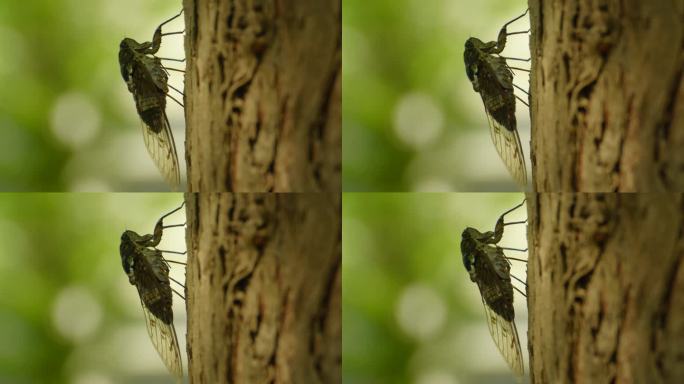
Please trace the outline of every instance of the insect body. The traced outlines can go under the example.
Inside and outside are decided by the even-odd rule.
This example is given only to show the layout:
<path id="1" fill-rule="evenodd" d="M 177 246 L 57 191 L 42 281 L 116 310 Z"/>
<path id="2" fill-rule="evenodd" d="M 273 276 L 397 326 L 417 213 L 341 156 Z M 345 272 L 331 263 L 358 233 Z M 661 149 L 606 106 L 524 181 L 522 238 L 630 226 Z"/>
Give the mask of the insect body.
<path id="1" fill-rule="evenodd" d="M 470 276 L 470 279 L 478 285 L 487 318 L 488 327 L 497 347 L 513 372 L 521 377 L 524 373 L 522 353 L 514 319 L 515 315 L 513 305 L 513 286 L 511 282 L 510 265 L 503 252 L 504 248 L 496 245 L 501 239 L 505 225 L 524 223 L 518 222 L 504 223 L 503 219 L 505 215 L 523 204 L 517 206 L 501 215 L 496 224 L 494 232 L 490 231 L 482 233 L 470 226 L 462 232 L 461 251 L 464 265 Z"/>
<path id="2" fill-rule="evenodd" d="M 137 112 L 142 121 L 144 140 L 149 153 L 165 179 L 173 189 L 177 188 L 180 180 L 178 158 L 172 133 L 165 110 L 166 106 L 166 98 L 169 90 L 168 75 L 159 58 L 153 55 L 160 49 L 162 35 L 161 27 L 165 24 L 179 16 L 179 14 L 159 25 L 155 31 L 152 42 L 139 43 L 131 38 L 125 38 L 120 42 L 119 59 L 121 74 L 134 98 Z"/>
<path id="3" fill-rule="evenodd" d="M 163 229 L 181 225 L 163 226 L 163 218 L 181 209 L 182 206 L 159 219 L 157 223 L 153 234 L 140 235 L 133 231 L 127 230 L 121 235 L 120 252 L 123 268 L 129 279 L 129 282 L 137 288 L 146 322 L 148 333 L 156 349 L 169 371 L 178 378 L 182 377 L 182 366 L 178 341 L 173 323 L 172 300 L 173 289 L 170 285 L 171 280 L 176 281 L 169 277 L 169 265 L 162 255 L 162 251 L 156 248 L 161 240 Z"/>
<path id="4" fill-rule="evenodd" d="M 498 56 L 504 49 L 507 36 L 522 32 L 507 33 L 506 29 L 508 25 L 524 16 L 527 12 L 505 24 L 500 31 L 497 41 L 484 42 L 476 38 L 472 37 L 467 40 L 465 45 L 464 58 L 466 73 L 473 86 L 474 91 L 480 93 L 489 122 L 491 136 L 497 150 L 503 161 L 516 182 L 523 187 L 527 184 L 526 172 L 522 146 L 516 125 L 513 74 L 504 57 Z"/>

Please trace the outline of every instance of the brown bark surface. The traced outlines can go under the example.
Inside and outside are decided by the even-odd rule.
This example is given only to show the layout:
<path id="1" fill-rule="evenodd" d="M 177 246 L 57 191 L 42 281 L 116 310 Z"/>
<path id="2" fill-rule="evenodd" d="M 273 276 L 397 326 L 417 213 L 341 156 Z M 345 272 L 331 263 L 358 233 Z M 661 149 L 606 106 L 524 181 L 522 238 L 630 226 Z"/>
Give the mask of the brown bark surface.
<path id="1" fill-rule="evenodd" d="M 528 194 L 530 260 L 528 264 L 529 346 L 532 383 L 684 383 L 684 216 L 684 197 L 680 194 L 554 194 Z"/>
<path id="2" fill-rule="evenodd" d="M 187 344 L 190 380 L 194 383 L 327 383 L 341 383 L 341 199 L 339 194 L 210 194 L 186 194 L 188 232 L 187 299 L 188 327 Z"/>
<path id="3" fill-rule="evenodd" d="M 248 0 L 207 1 L 184 0 L 187 68 L 185 87 L 185 103 L 187 132 L 186 147 L 189 191 L 210 192 L 214 191 L 263 192 L 340 191 L 341 184 L 341 4 L 339 0 L 302 0 L 294 1 Z"/>
<path id="4" fill-rule="evenodd" d="M 552 1 L 530 0 L 532 72 L 531 77 L 532 157 L 534 190 L 548 192 L 571 191 L 593 192 L 632 191 L 684 191 L 684 79 L 684 0 L 590 0 Z"/>

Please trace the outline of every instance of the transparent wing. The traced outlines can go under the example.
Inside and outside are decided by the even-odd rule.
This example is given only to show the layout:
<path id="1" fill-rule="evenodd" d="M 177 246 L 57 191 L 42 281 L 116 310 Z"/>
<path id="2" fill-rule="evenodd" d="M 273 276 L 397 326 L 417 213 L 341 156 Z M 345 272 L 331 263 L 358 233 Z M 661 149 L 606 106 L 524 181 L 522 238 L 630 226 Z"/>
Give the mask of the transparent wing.
<path id="1" fill-rule="evenodd" d="M 515 107 L 516 100 L 513 91 L 513 75 L 504 58 L 491 56 L 478 65 L 477 77 L 479 86 L 479 90 L 488 119 L 492 140 L 501 158 L 516 182 L 523 187 L 526 185 L 526 172 L 522 146 L 516 126 Z"/>
<path id="2" fill-rule="evenodd" d="M 514 321 L 508 321 L 500 316 L 487 305 L 483 298 L 482 300 L 489 330 L 492 337 L 497 347 L 511 369 L 516 375 L 521 376 L 524 374 L 523 360 L 521 348 L 516 327 Z"/>
<path id="3" fill-rule="evenodd" d="M 149 336 L 154 346 L 168 370 L 176 377 L 180 378 L 183 376 L 181 359 L 179 346 L 175 330 L 172 323 L 168 324 L 164 323 L 161 319 L 157 318 L 144 304 L 141 299 L 144 316 L 146 321 L 146 325 Z"/>
<path id="4" fill-rule="evenodd" d="M 488 110 L 487 115 L 489 123 L 492 140 L 502 160 L 513 177 L 516 183 L 524 187 L 527 182 L 526 170 L 522 148 L 522 146 L 517 129 L 508 130 L 492 117 Z"/>
<path id="5" fill-rule="evenodd" d="M 162 127 L 158 133 L 153 130 L 142 121 L 142 126 L 144 141 L 150 155 L 167 183 L 176 191 L 180 182 L 180 178 L 178 160 L 175 144 L 166 113 L 164 111 L 163 116 Z"/>

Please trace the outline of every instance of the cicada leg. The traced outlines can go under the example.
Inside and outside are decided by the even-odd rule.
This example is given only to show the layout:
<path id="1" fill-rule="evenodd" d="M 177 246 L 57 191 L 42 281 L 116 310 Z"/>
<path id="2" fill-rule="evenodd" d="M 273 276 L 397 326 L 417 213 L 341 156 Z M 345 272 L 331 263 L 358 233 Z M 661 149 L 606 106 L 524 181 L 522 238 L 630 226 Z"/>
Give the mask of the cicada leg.
<path id="1" fill-rule="evenodd" d="M 518 224 L 523 224 L 527 222 L 527 219 L 523 221 L 518 221 L 505 223 L 504 220 L 505 215 L 521 207 L 525 203 L 526 199 L 524 199 L 521 203 L 510 209 L 502 214 L 497 221 L 495 228 L 494 235 L 492 238 L 492 243 L 498 243 L 503 235 L 504 226 Z"/>
<path id="2" fill-rule="evenodd" d="M 181 10 L 178 14 L 168 19 L 160 24 L 156 29 L 153 36 L 152 43 L 146 53 L 152 54 L 156 53 L 159 49 L 161 44 L 161 40 L 162 36 L 170 35 L 175 34 L 181 34 L 185 31 L 178 32 L 164 33 L 161 32 L 162 26 L 172 21 L 180 16 L 184 12 Z"/>
<path id="3" fill-rule="evenodd" d="M 163 220 L 167 217 L 173 214 L 178 211 L 184 207 L 185 201 L 179 207 L 167 213 L 160 217 L 155 226 L 154 233 L 151 240 L 148 242 L 147 246 L 153 247 L 159 244 L 161 240 L 164 229 L 176 227 L 181 227 L 185 226 L 185 223 L 181 224 L 163 225 Z"/>
<path id="4" fill-rule="evenodd" d="M 530 31 L 522 31 L 507 33 L 507 26 L 523 17 L 528 13 L 529 9 L 526 9 L 524 13 L 517 17 L 511 20 L 504 24 L 499 33 L 496 46 L 490 53 L 498 53 L 502 52 L 506 44 L 506 40 L 507 36 L 526 33 Z"/>

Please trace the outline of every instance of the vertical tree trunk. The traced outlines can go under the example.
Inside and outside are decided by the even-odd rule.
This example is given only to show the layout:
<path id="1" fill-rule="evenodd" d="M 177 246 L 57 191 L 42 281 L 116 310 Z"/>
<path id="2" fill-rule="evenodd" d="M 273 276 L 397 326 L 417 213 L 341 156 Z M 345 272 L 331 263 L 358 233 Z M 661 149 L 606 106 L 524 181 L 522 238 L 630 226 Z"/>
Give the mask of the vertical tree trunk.
<path id="1" fill-rule="evenodd" d="M 341 200 L 339 194 L 202 194 L 187 194 L 188 212 L 188 245 L 187 290 L 189 375 L 192 383 L 258 383 L 341 383 Z"/>
<path id="2" fill-rule="evenodd" d="M 680 194 L 539 194 L 528 196 L 530 259 L 528 265 L 530 370 L 533 383 L 684 383 L 684 217 L 684 197 Z"/>
<path id="3" fill-rule="evenodd" d="M 185 0 L 187 72 L 185 86 L 185 104 L 187 129 L 186 152 L 189 191 L 295 192 L 302 191 L 339 191 L 341 186 L 341 0 L 304 0 L 298 1 L 242 0 L 211 1 Z"/>
<path id="4" fill-rule="evenodd" d="M 533 167 L 534 188 L 539 191 L 603 191 L 684 191 L 684 68 L 684 0 L 586 0 L 550 1 L 530 0 L 532 34 L 531 47 L 532 61 L 531 88 L 532 142 L 531 155 Z"/>

